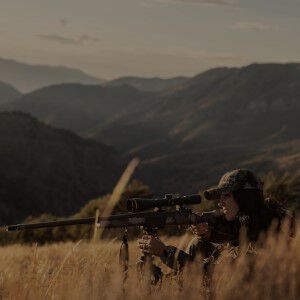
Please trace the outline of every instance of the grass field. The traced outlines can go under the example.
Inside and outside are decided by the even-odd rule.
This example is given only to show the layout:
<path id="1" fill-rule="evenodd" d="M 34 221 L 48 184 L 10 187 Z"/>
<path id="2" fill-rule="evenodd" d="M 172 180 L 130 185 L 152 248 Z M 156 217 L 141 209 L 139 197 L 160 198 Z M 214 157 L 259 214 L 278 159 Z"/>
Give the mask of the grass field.
<path id="1" fill-rule="evenodd" d="M 171 299 L 206 299 L 210 296 L 214 299 L 300 299 L 300 237 L 291 238 L 283 233 L 278 236 L 271 234 L 266 238 L 264 247 L 258 250 L 256 255 L 244 255 L 246 246 L 237 260 L 233 262 L 226 251 L 220 260 L 216 264 L 210 283 L 203 279 L 200 258 L 190 266 L 184 269 L 183 273 L 174 277 L 165 278 L 160 286 L 150 286 L 146 276 L 142 279 L 136 271 L 135 262 L 139 254 L 135 242 L 131 242 L 129 246 L 130 256 L 130 265 L 127 281 L 123 285 L 123 276 L 118 263 L 118 255 L 120 243 L 116 241 L 106 241 L 95 243 L 83 241 L 42 246 L 34 245 L 30 246 L 14 245 L 0 248 L 0 295 L 1 299 L 124 299 Z M 182 238 L 162 239 L 169 244 L 184 246 L 192 236 L 186 236 Z M 164 272 L 170 272 L 170 269 L 164 268 Z"/>

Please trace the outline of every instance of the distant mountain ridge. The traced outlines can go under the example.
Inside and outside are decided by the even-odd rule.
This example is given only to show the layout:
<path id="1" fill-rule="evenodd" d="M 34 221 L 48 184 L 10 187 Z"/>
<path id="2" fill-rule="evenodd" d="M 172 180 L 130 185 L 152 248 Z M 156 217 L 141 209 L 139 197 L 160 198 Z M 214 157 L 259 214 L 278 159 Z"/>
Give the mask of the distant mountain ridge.
<path id="1" fill-rule="evenodd" d="M 11 101 L 16 99 L 21 96 L 21 93 L 16 89 L 12 86 L 3 82 L 0 81 L 0 105 L 5 103 L 9 103 Z"/>
<path id="2" fill-rule="evenodd" d="M 29 113 L 49 124 L 55 124 L 55 126 L 68 129 L 84 135 L 93 130 L 99 130 L 104 124 L 109 123 L 114 119 L 127 114 L 127 110 L 135 109 L 135 106 L 145 102 L 148 97 L 152 96 L 152 93 L 142 92 L 130 86 L 103 87 L 99 85 L 65 84 L 61 84 L 43 88 L 27 94 L 16 100 L 0 107 L 0 109 L 10 111 L 15 110 Z"/>
<path id="3" fill-rule="evenodd" d="M 129 76 L 127 77 L 121 77 L 104 83 L 104 86 L 114 86 L 129 85 L 134 87 L 142 91 L 157 92 L 167 89 L 174 86 L 179 85 L 187 81 L 190 78 L 181 76 L 165 79 L 155 77 L 153 78 L 146 78 Z"/>
<path id="4" fill-rule="evenodd" d="M 23 93 L 27 93 L 48 86 L 66 83 L 74 83 L 92 85 L 100 85 L 112 87 L 119 86 L 128 85 L 142 91 L 153 92 L 158 92 L 183 83 L 189 79 L 188 77 L 180 76 L 172 78 L 163 79 L 158 77 L 148 78 L 129 76 L 122 77 L 107 81 L 92 76 L 78 69 L 61 66 L 37 65 L 28 64 L 9 59 L 0 58 L 0 81 L 6 82 L 11 85 L 14 86 Z"/>
<path id="5" fill-rule="evenodd" d="M 98 132 L 98 137 L 126 151 L 130 150 L 130 144 L 138 147 L 144 144 L 132 140 L 126 144 L 121 144 L 119 138 L 114 139 L 117 126 L 122 127 L 130 125 L 132 129 L 138 131 L 141 126 L 159 130 L 159 134 L 176 141 L 177 147 L 198 143 L 209 145 L 218 144 L 223 141 L 229 131 L 228 142 L 233 143 L 235 139 L 238 144 L 249 137 L 245 134 L 241 134 L 238 130 L 247 130 L 251 135 L 251 139 L 255 136 L 260 139 L 279 131 L 282 126 L 289 124 L 288 131 L 297 137 L 296 125 L 298 121 L 300 90 L 300 64 L 255 64 L 242 68 L 216 68 L 200 74 L 176 88 L 156 94 L 144 107 L 122 118 Z M 276 116 L 278 120 L 270 118 Z M 270 119 L 266 118 L 268 112 Z M 135 136 L 139 137 L 136 131 Z"/>
<path id="6" fill-rule="evenodd" d="M 66 130 L 56 129 L 46 125 L 27 114 L 14 112 L 0 113 L 0 223 L 11 223 L 20 221 L 29 215 L 38 215 L 42 213 L 51 213 L 63 216 L 69 215 L 75 212 L 89 200 L 107 193 L 112 190 L 123 169 L 123 159 L 111 148 L 95 141 L 84 139 Z"/>
<path id="7" fill-rule="evenodd" d="M 31 95 L 27 95 L 15 101 L 10 105 L 3 105 L 2 109 L 23 109 L 50 123 L 74 130 L 84 136 L 88 136 L 111 145 L 129 156 L 139 156 L 144 160 L 137 173 L 155 192 L 163 193 L 175 191 L 182 192 L 194 192 L 202 187 L 216 182 L 216 178 L 229 169 L 240 167 L 246 167 L 262 173 L 272 169 L 289 169 L 295 171 L 300 168 L 300 100 L 300 64 L 254 64 L 240 68 L 217 68 L 209 70 L 171 88 L 158 92 L 144 93 L 132 88 L 133 96 L 122 92 L 117 101 L 88 101 L 93 92 L 88 96 L 89 86 L 81 94 L 76 93 L 81 100 L 86 102 L 89 111 L 96 113 L 93 115 L 83 109 L 76 109 L 76 113 L 72 110 L 74 97 L 64 97 L 64 102 L 69 104 L 63 115 L 55 106 L 57 91 L 53 90 L 53 95 L 48 97 L 48 90 L 41 90 L 37 99 Z M 100 112 L 109 102 L 111 107 L 106 111 L 105 118 L 101 118 Z M 116 87 L 106 87 L 101 91 L 110 94 Z M 45 109 L 43 115 L 35 110 L 37 106 Z M 79 128 L 69 128 L 70 124 L 77 124 Z M 64 86 L 59 94 L 63 95 Z M 49 103 L 44 108 L 42 103 Z"/>
<path id="8" fill-rule="evenodd" d="M 80 70 L 76 69 L 59 66 L 38 65 L 34 65 L 22 63 L 12 60 L 4 59 L 0 58 L 0 81 L 2 81 L 12 85 L 22 92 L 26 93 L 46 86 L 63 83 L 71 83 L 94 84 L 100 84 L 104 81 L 87 74 Z"/>

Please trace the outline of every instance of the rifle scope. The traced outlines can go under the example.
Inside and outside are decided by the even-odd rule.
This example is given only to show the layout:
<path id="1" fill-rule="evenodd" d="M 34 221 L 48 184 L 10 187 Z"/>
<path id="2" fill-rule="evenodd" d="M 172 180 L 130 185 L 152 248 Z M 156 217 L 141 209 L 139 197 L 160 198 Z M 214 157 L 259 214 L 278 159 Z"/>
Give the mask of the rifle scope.
<path id="1" fill-rule="evenodd" d="M 127 210 L 131 212 L 138 212 L 150 209 L 157 208 L 174 206 L 179 205 L 179 206 L 183 205 L 200 204 L 201 202 L 201 196 L 196 194 L 195 195 L 191 195 L 175 197 L 171 194 L 167 194 L 164 198 L 155 198 L 151 199 L 139 198 L 134 198 L 127 200 L 126 207 L 127 205 Z"/>

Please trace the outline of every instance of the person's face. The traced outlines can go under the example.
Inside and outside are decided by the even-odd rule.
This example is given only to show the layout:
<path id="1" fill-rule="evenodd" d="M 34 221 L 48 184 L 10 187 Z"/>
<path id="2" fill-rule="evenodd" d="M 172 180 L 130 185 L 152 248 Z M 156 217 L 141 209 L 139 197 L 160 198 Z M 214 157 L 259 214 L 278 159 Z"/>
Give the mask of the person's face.
<path id="1" fill-rule="evenodd" d="M 234 220 L 239 210 L 238 204 L 237 203 L 234 198 L 232 193 L 228 193 L 223 195 L 222 195 L 220 199 L 218 204 L 220 208 L 221 208 L 225 216 L 226 220 L 230 221 Z"/>

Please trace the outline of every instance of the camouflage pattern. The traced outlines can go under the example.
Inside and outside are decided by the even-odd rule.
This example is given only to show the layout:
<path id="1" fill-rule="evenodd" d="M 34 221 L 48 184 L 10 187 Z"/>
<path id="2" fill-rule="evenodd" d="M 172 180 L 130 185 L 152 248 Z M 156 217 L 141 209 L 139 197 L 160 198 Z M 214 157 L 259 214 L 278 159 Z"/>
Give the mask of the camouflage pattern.
<path id="1" fill-rule="evenodd" d="M 279 205 L 275 202 L 270 201 L 266 201 L 262 211 L 261 210 L 254 220 L 240 213 L 236 217 L 235 221 L 227 221 L 224 216 L 221 215 L 217 221 L 215 226 L 212 230 L 210 240 L 205 240 L 204 238 L 196 237 L 192 240 L 185 251 L 180 250 L 172 246 L 168 246 L 165 254 L 161 258 L 162 262 L 166 264 L 169 267 L 177 271 L 181 270 L 185 265 L 191 262 L 195 262 L 196 258 L 199 257 L 202 259 L 202 267 L 206 273 L 220 256 L 226 250 L 226 255 L 234 259 L 239 255 L 239 241 L 241 229 L 246 227 L 247 231 L 247 237 L 250 243 L 254 245 L 260 234 L 268 229 L 275 219 L 278 223 L 278 229 L 279 231 L 283 219 L 288 216 L 287 212 Z"/>
<path id="2" fill-rule="evenodd" d="M 165 254 L 161 258 L 162 262 L 166 264 L 169 267 L 175 270 L 179 270 L 183 268 L 186 264 L 190 262 L 194 262 L 197 257 L 203 259 L 204 259 L 203 264 L 204 271 L 207 271 L 209 265 L 211 261 L 216 259 L 219 255 L 222 248 L 221 244 L 230 241 L 232 245 L 237 245 L 239 238 L 239 226 L 234 222 L 228 222 L 223 215 L 217 217 L 215 228 L 211 228 L 211 235 L 209 240 L 204 239 L 206 238 L 196 236 L 196 237 L 192 239 L 187 248 L 186 251 L 179 250 L 173 246 L 168 246 Z"/>
<path id="3" fill-rule="evenodd" d="M 172 269 L 177 270 L 181 270 L 187 263 L 195 261 L 197 257 L 202 258 L 208 259 L 210 257 L 217 257 L 219 253 L 218 249 L 218 245 L 210 242 L 199 237 L 196 237 L 192 239 L 187 248 L 186 251 L 179 250 L 173 246 L 168 246 L 165 254 L 161 258 L 162 262 Z M 204 267 L 205 270 L 205 264 Z"/>
<path id="4" fill-rule="evenodd" d="M 226 220 L 225 215 L 222 214 L 217 217 L 214 223 L 209 240 L 202 237 L 197 237 L 192 240 L 185 252 L 169 245 L 161 259 L 165 264 L 177 271 L 181 270 L 186 264 L 195 260 L 197 256 L 202 258 L 201 265 L 205 271 L 210 270 L 215 261 L 221 257 L 225 252 L 234 259 L 239 255 L 239 250 L 240 234 L 243 229 L 247 235 L 246 237 L 251 245 L 255 245 L 261 233 L 267 231 L 274 220 L 277 222 L 277 230 L 280 230 L 282 221 L 285 217 L 289 217 L 288 212 L 276 202 L 263 198 L 263 191 L 262 193 L 263 184 L 251 171 L 243 169 L 238 169 L 226 173 L 221 179 L 217 187 L 205 191 L 205 197 L 211 200 L 219 199 L 222 194 L 232 192 L 239 207 L 239 211 L 234 220 L 230 221 Z M 293 222 L 293 218 L 291 218 L 291 227 Z M 293 228 L 291 228 L 291 233 L 293 232 Z"/>
<path id="5" fill-rule="evenodd" d="M 204 192 L 204 196 L 209 200 L 215 200 L 220 198 L 222 194 L 224 194 L 235 191 L 249 189 L 262 190 L 263 184 L 261 180 L 254 175 L 251 171 L 244 169 L 238 169 L 226 173 L 223 175 L 217 187 L 209 189 Z"/>

